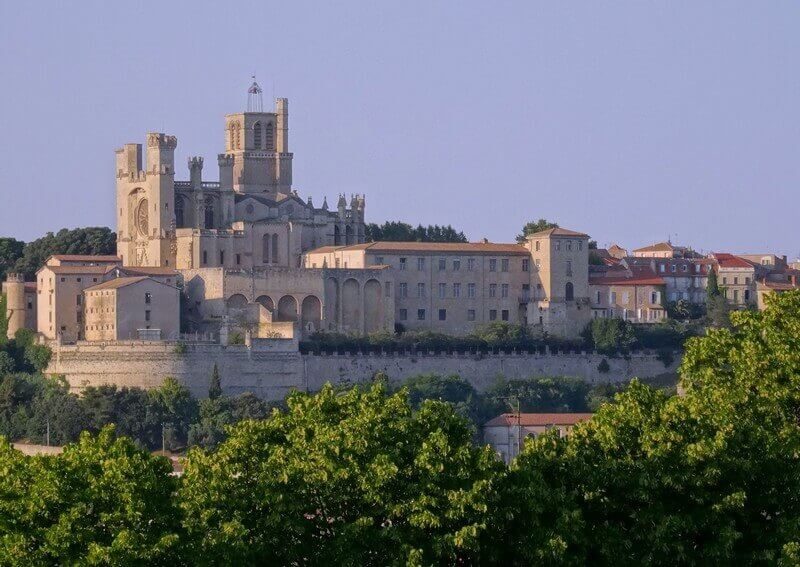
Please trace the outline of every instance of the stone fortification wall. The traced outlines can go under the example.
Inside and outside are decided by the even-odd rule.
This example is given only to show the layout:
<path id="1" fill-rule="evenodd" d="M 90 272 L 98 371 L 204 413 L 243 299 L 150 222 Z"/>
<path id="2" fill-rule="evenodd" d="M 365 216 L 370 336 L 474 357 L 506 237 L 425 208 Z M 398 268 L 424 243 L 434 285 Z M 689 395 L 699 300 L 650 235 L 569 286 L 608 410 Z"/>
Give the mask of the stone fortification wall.
<path id="1" fill-rule="evenodd" d="M 457 374 L 468 380 L 479 390 L 486 389 L 500 376 L 510 379 L 549 375 L 573 376 L 593 383 L 622 381 L 634 377 L 649 378 L 677 370 L 678 359 L 667 368 L 654 354 L 633 354 L 628 360 L 589 353 L 501 354 L 434 354 L 430 353 L 302 355 L 298 352 L 296 341 L 285 339 L 254 339 L 250 345 L 229 345 L 191 343 L 179 348 L 175 343 L 130 341 L 103 344 L 87 343 L 55 347 L 47 373 L 65 375 L 74 391 L 102 384 L 148 388 L 158 387 L 168 375 L 174 377 L 186 385 L 196 397 L 206 397 L 214 363 L 219 368 L 223 390 L 228 396 L 251 392 L 267 400 L 280 400 L 292 389 L 315 392 L 325 383 L 352 384 L 369 381 L 378 372 L 385 372 L 391 379 L 400 381 L 422 373 Z M 597 367 L 604 358 L 608 361 L 610 371 L 602 374 Z"/>

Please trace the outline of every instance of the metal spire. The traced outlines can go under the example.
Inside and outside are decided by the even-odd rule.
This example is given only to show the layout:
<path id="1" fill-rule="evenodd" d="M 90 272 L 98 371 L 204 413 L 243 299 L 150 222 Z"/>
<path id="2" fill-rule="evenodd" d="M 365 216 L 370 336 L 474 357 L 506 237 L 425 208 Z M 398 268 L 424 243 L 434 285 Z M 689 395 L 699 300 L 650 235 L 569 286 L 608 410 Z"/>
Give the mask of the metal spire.
<path id="1" fill-rule="evenodd" d="M 263 107 L 262 90 L 256 81 L 255 73 L 252 77 L 253 81 L 247 92 L 248 92 L 247 112 L 263 112 Z"/>

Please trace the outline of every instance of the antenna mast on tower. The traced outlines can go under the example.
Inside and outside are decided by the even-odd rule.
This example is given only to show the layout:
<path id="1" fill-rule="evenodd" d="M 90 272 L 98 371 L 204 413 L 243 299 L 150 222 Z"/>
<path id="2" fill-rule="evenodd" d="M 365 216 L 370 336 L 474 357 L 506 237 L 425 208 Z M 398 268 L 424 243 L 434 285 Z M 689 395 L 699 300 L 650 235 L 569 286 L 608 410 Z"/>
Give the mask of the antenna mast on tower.
<path id="1" fill-rule="evenodd" d="M 263 112 L 263 107 L 262 90 L 256 81 L 255 75 L 252 75 L 253 82 L 248 90 L 247 112 Z"/>

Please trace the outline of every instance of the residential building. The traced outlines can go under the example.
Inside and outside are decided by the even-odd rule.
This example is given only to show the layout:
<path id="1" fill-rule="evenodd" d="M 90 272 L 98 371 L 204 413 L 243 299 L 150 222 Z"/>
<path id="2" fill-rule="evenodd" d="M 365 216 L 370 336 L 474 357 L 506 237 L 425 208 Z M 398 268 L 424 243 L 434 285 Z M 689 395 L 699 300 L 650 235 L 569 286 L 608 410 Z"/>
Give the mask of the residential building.
<path id="1" fill-rule="evenodd" d="M 620 265 L 612 267 L 596 267 L 589 273 L 589 282 L 592 314 L 593 318 L 620 318 L 633 323 L 657 323 L 667 318 L 665 306 L 666 283 L 663 278 L 656 274 L 649 265 Z"/>
<path id="2" fill-rule="evenodd" d="M 593 414 L 587 413 L 506 413 L 494 418 L 483 426 L 484 442 L 492 447 L 503 461 L 508 464 L 517 456 L 522 449 L 526 439 L 535 437 L 553 429 L 557 430 L 560 436 L 566 436 L 577 424 L 590 420 Z"/>

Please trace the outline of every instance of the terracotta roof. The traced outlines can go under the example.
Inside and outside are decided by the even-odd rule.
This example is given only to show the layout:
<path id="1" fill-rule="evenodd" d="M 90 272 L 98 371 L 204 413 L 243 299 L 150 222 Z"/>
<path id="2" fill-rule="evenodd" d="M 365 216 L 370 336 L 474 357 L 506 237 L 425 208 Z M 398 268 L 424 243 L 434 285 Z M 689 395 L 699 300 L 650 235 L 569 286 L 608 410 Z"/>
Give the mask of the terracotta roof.
<path id="1" fill-rule="evenodd" d="M 573 425 L 591 419 L 593 413 L 527 413 L 515 414 L 505 413 L 494 418 L 485 424 L 485 427 L 500 426 L 517 426 L 515 425 L 530 426 L 565 425 Z"/>
<path id="2" fill-rule="evenodd" d="M 793 284 L 789 282 L 778 282 L 766 280 L 767 281 L 759 281 L 757 285 L 758 289 L 765 289 L 779 291 L 788 291 L 800 289 L 800 286 Z"/>
<path id="3" fill-rule="evenodd" d="M 630 266 L 627 270 L 617 269 L 611 269 L 601 273 L 590 274 L 589 281 L 590 285 L 666 285 L 666 282 L 648 266 Z"/>
<path id="4" fill-rule="evenodd" d="M 174 268 L 166 267 L 143 267 L 123 266 L 118 268 L 120 272 L 123 272 L 127 274 L 147 275 L 158 276 L 177 276 L 178 272 Z"/>
<path id="5" fill-rule="evenodd" d="M 93 274 L 104 274 L 114 268 L 114 265 L 102 264 L 104 265 L 82 266 L 44 266 L 37 271 L 37 273 L 45 269 L 49 269 L 54 273 L 60 275 L 70 275 Z"/>
<path id="6" fill-rule="evenodd" d="M 310 250 L 305 254 L 316 253 L 330 253 L 343 247 L 341 246 L 323 246 L 318 248 Z"/>
<path id="7" fill-rule="evenodd" d="M 574 231 L 567 229 L 559 227 L 555 227 L 527 235 L 527 238 L 538 237 L 552 236 L 575 237 L 587 237 L 590 235 L 580 232 Z"/>
<path id="8" fill-rule="evenodd" d="M 714 253 L 713 255 L 718 264 L 721 268 L 753 268 L 753 264 L 746 260 L 737 256 L 727 253 Z"/>
<path id="9" fill-rule="evenodd" d="M 53 255 L 49 258 L 54 258 L 60 261 L 90 262 L 105 263 L 118 263 L 122 261 L 118 256 L 112 255 Z"/>
<path id="10" fill-rule="evenodd" d="M 633 252 L 655 252 L 672 251 L 683 247 L 677 247 L 668 242 L 660 242 L 647 246 L 639 248 L 633 250 Z"/>
<path id="11" fill-rule="evenodd" d="M 86 289 L 85 291 L 93 291 L 117 289 L 141 282 L 145 280 L 149 280 L 160 285 L 164 285 L 168 287 L 174 287 L 147 276 L 137 276 L 135 277 L 121 277 L 106 281 Z"/>
<path id="12" fill-rule="evenodd" d="M 368 250 L 372 252 L 383 252 L 387 253 L 396 252 L 430 253 L 443 252 L 470 254 L 509 254 L 530 255 L 529 250 L 523 246 L 518 244 L 488 243 L 447 243 L 425 242 L 404 242 L 380 241 L 339 247 L 327 246 L 312 250 L 306 253 L 322 253 L 338 251 Z"/>

